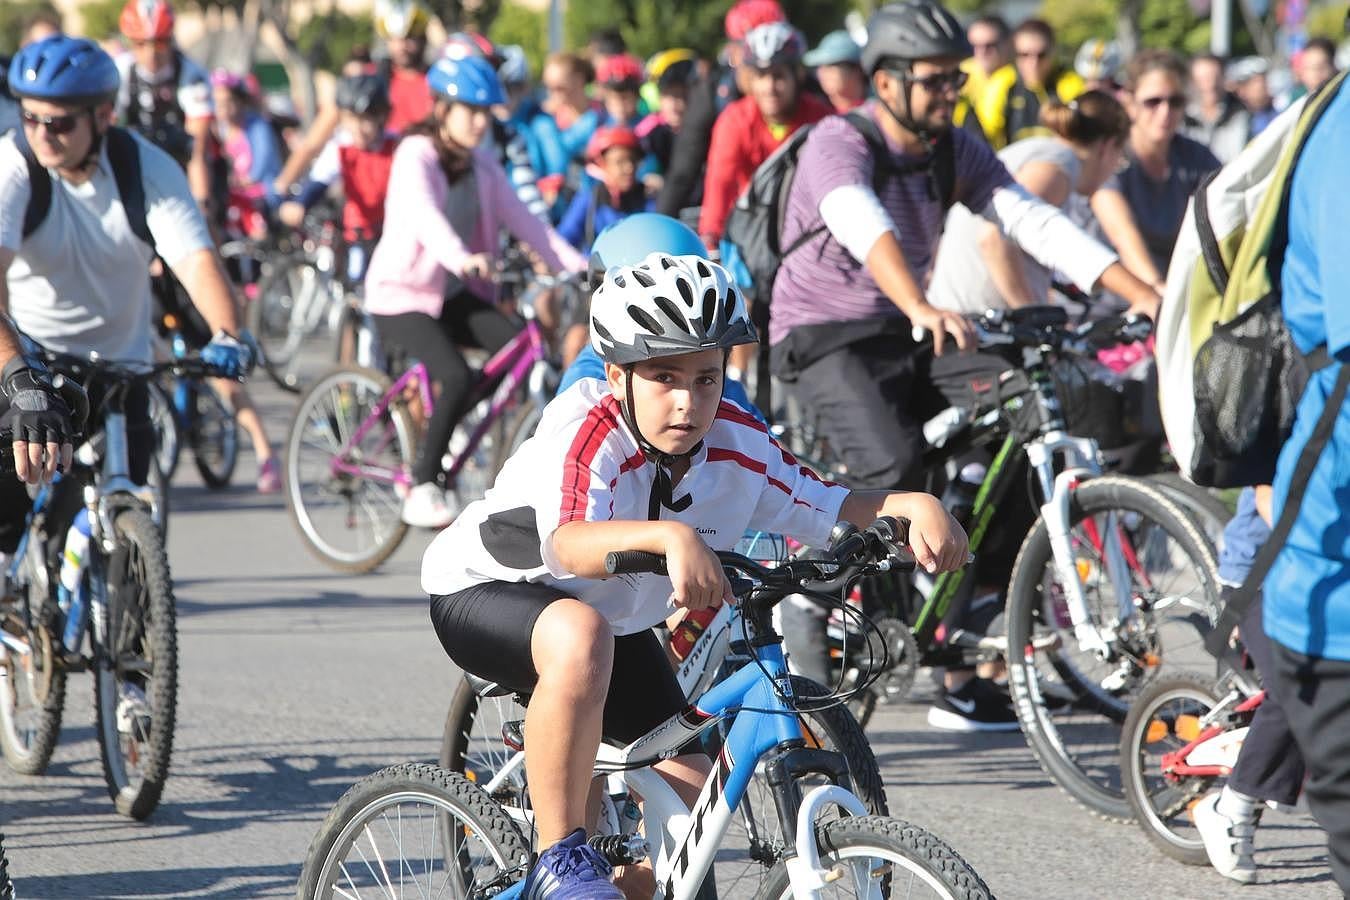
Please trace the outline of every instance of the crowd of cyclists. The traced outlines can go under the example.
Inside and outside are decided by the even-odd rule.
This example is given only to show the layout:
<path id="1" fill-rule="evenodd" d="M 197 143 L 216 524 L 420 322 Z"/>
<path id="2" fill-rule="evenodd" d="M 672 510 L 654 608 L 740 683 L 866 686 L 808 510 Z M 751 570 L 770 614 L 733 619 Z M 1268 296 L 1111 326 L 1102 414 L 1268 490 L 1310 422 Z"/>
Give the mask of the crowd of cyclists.
<path id="1" fill-rule="evenodd" d="M 586 777 L 600 736 L 635 737 L 684 704 L 650 628 L 667 612 L 656 582 L 602 582 L 604 552 L 630 548 L 668 554 L 674 602 L 694 611 L 730 597 L 706 535 L 735 540 L 748 522 L 730 516 L 737 504 L 758 527 L 821 539 L 840 517 L 864 526 L 882 513 L 907 517 L 920 560 L 933 573 L 965 564 L 965 533 L 923 490 L 924 424 L 940 409 L 978 402 L 1009 364 L 976 346 L 972 313 L 1079 302 L 1078 314 L 1155 316 L 1188 201 L 1197 186 L 1265 128 L 1285 103 L 1330 81 L 1337 68 L 1335 44 L 1313 40 L 1297 55 L 1286 91 L 1265 61 L 1144 49 L 1127 60 L 1111 40 L 1061 49 L 1049 24 L 981 16 L 965 24 L 932 0 L 883 5 L 861 35 L 841 27 L 812 47 L 775 0 L 738 0 L 726 14 L 722 48 L 672 48 L 640 60 L 614 30 L 597 33 L 584 51 L 551 54 L 535 85 L 524 50 L 462 31 L 429 48 L 430 11 L 416 0 L 377 0 L 374 23 L 381 56 L 360 48 L 341 68 L 332 95 L 305 130 L 275 111 L 251 72 L 201 69 L 174 42 L 174 8 L 164 0 L 128 0 L 116 35 L 101 43 L 63 34 L 59 17 L 43 13 L 29 21 L 0 103 L 0 308 L 24 335 L 51 351 L 149 363 L 154 357 L 152 309 L 201 318 L 199 348 L 256 451 L 259 492 L 281 490 L 281 468 L 242 380 L 258 357 L 241 315 L 257 286 L 222 264 L 219 245 L 302 227 L 309 209 L 338 193 L 347 282 L 359 286 L 381 341 L 424 363 L 441 399 L 423 430 L 400 516 L 409 525 L 440 530 L 422 571 L 440 641 L 463 668 L 533 694 L 530 778 L 544 848 L 529 896 L 619 896 L 574 830 L 583 825 Z M 437 476 L 476 375 L 464 348 L 498 351 L 521 327 L 493 287 L 505 241 L 527 245 L 537 271 L 589 279 L 582 309 L 538 309 L 570 371 L 528 450 L 508 464 L 490 501 L 467 507 Z M 0 480 L 0 560 L 19 545 L 32 484 L 70 466 L 69 443 L 82 426 L 9 327 L 0 327 L 0 360 L 18 478 Z M 753 282 L 727 225 L 757 171 L 798 133 L 795 174 L 781 198 L 781 264 L 772 280 Z M 947 667 L 928 722 L 964 732 L 1018 729 L 1001 668 Z M 742 388 L 774 379 L 829 444 L 848 489 L 821 481 L 770 440 L 762 415 Z M 1221 872 L 1250 881 L 1255 790 L 1236 781 L 1196 812 Z M 132 479 L 144 484 L 155 451 L 145 391 L 127 400 Z M 975 595 L 999 597 L 1016 546 L 980 555 Z M 1227 559 L 1263 539 L 1254 493 L 1243 498 Z M 1118 373 L 1146 379 L 1147 351 L 1135 347 L 1103 361 Z M 667 766 L 676 784 L 698 784 L 708 761 L 679 756 Z M 715 529 L 698 517 L 705 500 L 726 495 Z M 542 484 L 562 481 L 561 506 L 536 503 Z M 707 474 L 710 453 L 735 461 L 733 476 Z M 636 701 L 606 690 L 609 684 L 643 684 Z M 125 186 L 129 164 L 142 197 L 133 205 Z M 976 613 L 974 601 L 952 614 L 957 625 Z"/>

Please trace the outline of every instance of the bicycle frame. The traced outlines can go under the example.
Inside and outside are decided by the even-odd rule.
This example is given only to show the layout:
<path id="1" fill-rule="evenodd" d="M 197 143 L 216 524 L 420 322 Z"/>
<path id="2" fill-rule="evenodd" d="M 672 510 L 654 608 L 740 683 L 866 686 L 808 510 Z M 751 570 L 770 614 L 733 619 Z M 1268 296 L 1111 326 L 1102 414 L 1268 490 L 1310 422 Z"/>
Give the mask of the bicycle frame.
<path id="1" fill-rule="evenodd" d="M 492 397 L 491 406 L 470 434 L 466 443 L 455 455 L 447 471 L 448 480 L 452 483 L 476 450 L 485 435 L 514 401 L 517 390 L 525 384 L 535 400 L 546 402 L 543 374 L 538 365 L 547 359 L 547 347 L 538 325 L 530 318 L 524 328 L 484 364 L 481 377 L 471 390 L 470 408 Z M 386 467 L 348 461 L 349 454 L 377 425 L 388 409 L 415 381 L 423 409 L 429 417 L 434 411 L 434 399 L 426 366 L 419 361 L 402 374 L 383 395 L 352 435 L 334 454 L 330 462 L 331 473 L 411 486 L 411 474 L 407 471 L 394 471 Z M 380 447 L 394 438 L 387 434 Z"/>

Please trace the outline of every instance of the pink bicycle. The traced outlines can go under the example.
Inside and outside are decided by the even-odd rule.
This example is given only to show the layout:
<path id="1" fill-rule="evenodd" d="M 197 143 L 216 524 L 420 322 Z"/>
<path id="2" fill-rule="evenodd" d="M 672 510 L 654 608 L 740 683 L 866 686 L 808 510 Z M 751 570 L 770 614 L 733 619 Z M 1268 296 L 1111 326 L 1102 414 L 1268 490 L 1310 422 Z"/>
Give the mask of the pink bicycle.
<path id="1" fill-rule="evenodd" d="M 409 529 L 400 516 L 403 497 L 411 486 L 410 472 L 424 428 L 436 402 L 424 364 L 416 360 L 395 380 L 377 369 L 342 365 L 318 379 L 302 397 L 287 438 L 286 497 L 290 515 L 310 551 L 329 565 L 348 572 L 370 572 L 395 552 Z M 453 434 L 443 462 L 445 483 L 464 505 L 482 496 L 507 458 L 532 433 L 558 382 L 558 371 L 541 328 L 525 304 L 526 326 L 504 347 L 486 361 L 472 393 L 472 406 Z M 532 276 L 533 283 L 541 287 L 570 286 L 572 280 Z"/>

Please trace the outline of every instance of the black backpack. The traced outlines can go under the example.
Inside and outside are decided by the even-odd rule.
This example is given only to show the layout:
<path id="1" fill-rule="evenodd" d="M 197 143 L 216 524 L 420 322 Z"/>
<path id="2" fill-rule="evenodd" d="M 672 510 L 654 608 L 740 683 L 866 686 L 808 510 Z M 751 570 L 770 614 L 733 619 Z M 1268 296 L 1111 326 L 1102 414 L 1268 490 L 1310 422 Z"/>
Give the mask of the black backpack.
<path id="1" fill-rule="evenodd" d="M 141 176 L 140 151 L 132 134 L 121 127 L 111 127 L 105 135 L 108 157 L 129 227 L 134 235 L 153 249 L 157 246 L 147 223 L 145 190 Z M 163 263 L 163 273 L 152 280 L 153 293 L 162 313 L 167 312 L 175 315 L 182 333 L 192 347 L 201 347 L 212 338 L 210 330 L 167 265 Z M 53 185 L 49 172 L 39 163 L 28 144 L 25 136 L 20 129 L 17 133 L 17 143 L 28 167 L 30 195 L 23 222 L 22 234 L 25 239 L 35 232 L 45 220 L 51 206 Z"/>
<path id="2" fill-rule="evenodd" d="M 737 248 L 751 278 L 758 307 L 766 307 L 774 279 L 783 260 L 827 229 L 823 222 L 805 231 L 786 248 L 780 246 L 786 209 L 801 147 L 814 126 L 805 126 L 797 130 L 758 167 L 750 183 L 737 200 L 727 220 L 724 237 Z M 955 161 L 953 139 L 949 131 L 939 138 L 930 154 L 917 162 L 898 167 L 890 164 L 891 156 L 879 127 L 873 119 L 864 113 L 853 110 L 842 117 L 866 139 L 874 157 L 874 187 L 878 189 L 890 178 L 922 172 L 930 173 L 932 195 L 947 209 L 953 204 L 955 189 Z"/>

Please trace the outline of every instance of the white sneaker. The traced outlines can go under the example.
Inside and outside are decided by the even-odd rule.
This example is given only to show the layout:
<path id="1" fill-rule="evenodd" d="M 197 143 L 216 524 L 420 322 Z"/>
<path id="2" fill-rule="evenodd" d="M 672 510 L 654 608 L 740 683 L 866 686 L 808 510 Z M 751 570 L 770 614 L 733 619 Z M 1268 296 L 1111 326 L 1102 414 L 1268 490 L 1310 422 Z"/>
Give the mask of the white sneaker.
<path id="1" fill-rule="evenodd" d="M 1245 819 L 1233 819 L 1218 810 L 1218 803 L 1222 792 L 1216 791 L 1203 798 L 1194 806 L 1192 814 L 1195 825 L 1200 834 L 1210 861 L 1216 871 L 1229 878 L 1245 884 L 1254 883 L 1258 878 L 1253 856 L 1256 821 L 1255 815 Z"/>
<path id="2" fill-rule="evenodd" d="M 447 500 L 447 495 L 435 483 L 423 483 L 415 486 L 410 490 L 402 505 L 401 517 L 404 522 L 415 527 L 435 529 L 444 528 L 452 522 L 458 512 Z"/>

